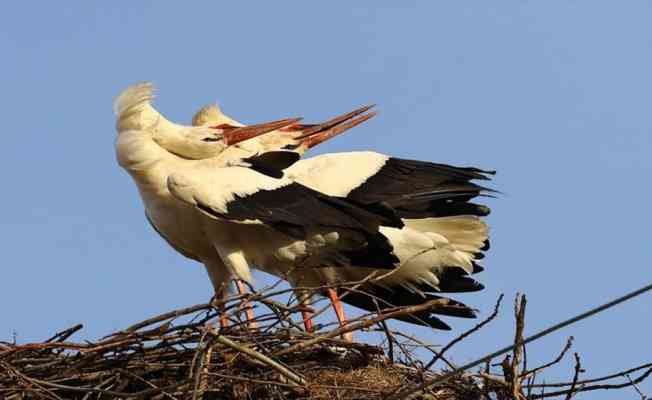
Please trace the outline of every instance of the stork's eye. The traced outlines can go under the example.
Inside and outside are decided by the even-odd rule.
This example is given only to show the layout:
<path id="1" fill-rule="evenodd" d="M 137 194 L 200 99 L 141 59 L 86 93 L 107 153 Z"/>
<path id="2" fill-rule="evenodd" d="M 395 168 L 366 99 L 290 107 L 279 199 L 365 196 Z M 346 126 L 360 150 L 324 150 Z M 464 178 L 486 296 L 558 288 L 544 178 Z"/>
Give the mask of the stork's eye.
<path id="1" fill-rule="evenodd" d="M 281 148 L 284 150 L 293 150 L 299 147 L 301 145 L 297 144 L 288 144 L 284 146 Z"/>
<path id="2" fill-rule="evenodd" d="M 220 138 L 214 137 L 208 137 L 201 139 L 206 142 L 215 142 L 220 140 Z"/>

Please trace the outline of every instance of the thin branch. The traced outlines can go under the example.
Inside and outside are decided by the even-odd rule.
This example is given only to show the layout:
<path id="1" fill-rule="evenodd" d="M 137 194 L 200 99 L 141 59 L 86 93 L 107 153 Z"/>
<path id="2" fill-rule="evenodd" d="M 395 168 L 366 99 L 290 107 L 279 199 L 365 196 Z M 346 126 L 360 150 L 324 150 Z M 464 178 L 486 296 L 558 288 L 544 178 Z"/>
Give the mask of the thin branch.
<path id="1" fill-rule="evenodd" d="M 245 354 L 265 364 L 274 369 L 293 382 L 299 385 L 305 385 L 305 381 L 302 377 L 268 357 L 246 346 L 238 344 L 222 335 L 212 333 L 216 341 L 237 351 Z"/>
<path id="2" fill-rule="evenodd" d="M 583 386 L 579 389 L 574 391 L 578 393 L 581 392 L 585 392 L 598 390 L 602 390 L 619 389 L 632 386 L 642 382 L 649 376 L 652 374 L 652 367 L 636 379 L 622 384 L 603 384 L 588 386 Z M 532 398 L 533 400 L 542 398 L 562 396 L 568 394 L 571 390 L 564 390 L 560 391 L 545 393 L 538 395 L 533 395 Z M 581 384 L 581 381 L 576 384 Z"/>
<path id="3" fill-rule="evenodd" d="M 48 343 L 56 341 L 57 342 L 62 342 L 64 341 L 75 333 L 83 328 L 83 324 L 77 324 L 70 328 L 69 328 L 57 333 L 45 341 L 45 343 Z"/>
<path id="4" fill-rule="evenodd" d="M 301 342 L 295 345 L 279 351 L 273 354 L 276 357 L 302 350 L 346 333 L 355 331 L 367 328 L 381 321 L 388 319 L 420 312 L 447 305 L 451 301 L 448 299 L 436 299 L 420 305 L 408 307 L 402 307 L 396 310 L 387 309 L 384 313 L 375 317 L 360 322 L 349 324 L 319 337 Z"/>
<path id="5" fill-rule="evenodd" d="M 637 371 L 648 368 L 652 368 L 652 363 L 647 363 L 626 370 L 605 376 L 601 377 L 584 380 L 577 382 L 578 384 L 585 385 L 585 384 L 601 382 L 620 377 L 624 377 L 625 375 L 630 374 Z M 568 383 L 540 384 L 532 385 L 535 387 L 545 387 L 549 388 L 560 387 L 565 387 L 570 386 L 573 382 L 566 382 Z"/>
<path id="6" fill-rule="evenodd" d="M 580 372 L 582 372 L 581 363 L 580 357 L 579 357 L 578 353 L 574 353 L 575 361 L 576 361 L 574 371 L 574 375 L 572 383 L 570 388 L 565 398 L 565 400 L 571 400 L 571 399 L 576 392 L 576 388 L 579 377 Z"/>
<path id="7" fill-rule="evenodd" d="M 394 362 L 394 342 L 395 340 L 390 331 L 385 320 L 381 320 L 379 324 L 385 334 L 387 340 L 388 346 L 388 357 L 392 365 Z M 376 308 L 378 314 L 382 314 L 377 300 L 374 297 L 373 301 Z"/>
<path id="8" fill-rule="evenodd" d="M 520 376 L 522 378 L 526 377 L 526 376 L 535 374 L 540 371 L 544 370 L 560 362 L 571 347 L 574 337 L 570 336 L 567 341 L 564 347 L 558 356 L 552 361 L 548 363 L 542 365 L 531 370 L 523 372 Z"/>
<path id="9" fill-rule="evenodd" d="M 386 397 L 386 400 L 395 400 L 404 399 L 412 394 L 423 390 L 434 385 L 443 383 L 463 372 L 478 365 L 482 364 L 486 361 L 497 357 L 514 349 L 516 345 L 510 345 L 480 358 L 442 376 L 432 379 L 414 387 L 400 388 Z M 518 345 L 523 345 L 539 339 L 549 334 L 579 321 L 585 319 L 638 296 L 648 291 L 652 290 L 652 283 L 643 287 L 602 305 L 552 326 L 537 333 L 525 339 Z"/>
<path id="10" fill-rule="evenodd" d="M 647 400 L 647 396 L 644 394 L 643 393 L 638 386 L 631 378 L 629 374 L 626 374 L 625 376 L 630 384 L 641 398 L 641 400 Z"/>
<path id="11" fill-rule="evenodd" d="M 425 369 L 429 369 L 451 348 L 456 344 L 463 340 L 472 334 L 480 330 L 494 319 L 495 319 L 498 314 L 502 300 L 505 297 L 502 293 L 498 298 L 495 304 L 492 314 L 474 327 L 468 330 L 457 337 L 446 345 L 437 355 L 433 357 L 430 361 L 425 367 Z"/>
<path id="12" fill-rule="evenodd" d="M 516 399 L 523 399 L 524 397 L 521 386 L 519 367 L 522 360 L 524 347 L 523 342 L 523 333 L 525 325 L 525 312 L 527 301 L 525 295 L 517 295 L 515 300 L 514 311 L 516 322 L 513 356 L 511 364 L 509 367 L 511 382 L 512 396 Z"/>

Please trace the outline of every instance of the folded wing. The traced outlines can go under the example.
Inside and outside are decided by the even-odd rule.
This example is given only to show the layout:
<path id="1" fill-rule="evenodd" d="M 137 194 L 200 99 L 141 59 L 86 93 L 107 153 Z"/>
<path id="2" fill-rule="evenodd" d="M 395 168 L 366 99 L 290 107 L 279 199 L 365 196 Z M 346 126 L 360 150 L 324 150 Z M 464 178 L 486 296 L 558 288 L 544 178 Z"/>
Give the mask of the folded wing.
<path id="1" fill-rule="evenodd" d="M 297 240 L 306 240 L 309 234 L 316 232 L 324 234 L 332 232 L 344 237 L 348 233 L 353 233 L 365 239 L 357 249 L 347 249 L 344 255 L 351 261 L 363 262 L 363 266 L 379 268 L 392 268 L 399 262 L 388 240 L 379 230 L 380 226 L 402 227 L 404 222 L 389 208 L 381 207 L 363 208 L 345 199 L 324 194 L 286 178 L 276 179 L 264 175 L 246 167 L 225 167 L 223 168 L 206 168 L 172 174 L 167 181 L 168 187 L 173 196 L 182 201 L 195 207 L 198 211 L 211 218 L 238 224 L 256 224 L 263 225 Z"/>

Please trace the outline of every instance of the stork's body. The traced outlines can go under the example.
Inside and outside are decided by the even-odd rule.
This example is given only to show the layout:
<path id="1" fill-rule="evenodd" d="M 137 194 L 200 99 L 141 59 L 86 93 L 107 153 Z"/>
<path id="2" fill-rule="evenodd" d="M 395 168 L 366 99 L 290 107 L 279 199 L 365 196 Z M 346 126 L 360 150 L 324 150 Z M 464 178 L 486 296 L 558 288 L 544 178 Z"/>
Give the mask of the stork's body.
<path id="1" fill-rule="evenodd" d="M 478 262 L 488 245 L 488 228 L 481 218 L 489 213 L 488 207 L 468 202 L 473 198 L 488 190 L 471 182 L 473 180 L 486 180 L 491 173 L 474 168 L 463 168 L 425 162 L 397 159 L 377 152 L 357 152 L 326 154 L 298 161 L 284 171 L 285 176 L 313 189 L 332 196 L 344 197 L 364 206 L 384 205 L 393 208 L 403 219 L 405 226 L 401 229 L 381 226 L 381 231 L 388 239 L 400 261 L 398 270 L 381 279 L 366 283 L 361 289 L 386 300 L 389 305 L 414 305 L 433 297 L 433 292 L 463 292 L 481 290 L 482 286 L 468 276 L 482 270 Z M 348 267 L 287 270 L 261 260 L 255 263 L 260 269 L 278 276 L 287 276 L 294 286 L 315 287 L 343 282 L 357 282 L 367 277 L 374 270 Z M 295 128 L 291 130 L 280 130 L 226 149 L 221 157 L 244 157 L 251 154 L 290 148 L 302 155 L 310 146 L 295 138 L 302 136 L 302 130 Z M 225 115 L 217 107 L 205 107 L 194 116 L 193 123 L 209 125 L 230 124 L 237 126 L 243 125 Z M 365 107 L 317 126 L 308 126 L 304 129 L 327 128 L 325 136 L 329 138 L 337 134 L 327 129 L 335 123 L 341 123 L 369 109 Z M 344 301 L 371 311 L 377 307 L 367 297 L 349 293 Z M 446 325 L 431 316 L 420 315 L 419 319 L 442 329 Z"/>
<path id="2" fill-rule="evenodd" d="M 372 254 L 379 268 L 392 269 L 397 261 L 387 240 L 378 230 L 381 225 L 400 225 L 402 221 L 390 213 L 369 212 L 346 201 L 328 196 L 307 188 L 287 178 L 280 179 L 262 174 L 245 166 L 259 164 L 255 158 L 247 160 L 220 157 L 219 141 L 223 141 L 222 149 L 231 141 L 262 131 L 246 127 L 224 132 L 210 128 L 181 126 L 169 122 L 151 106 L 151 87 L 141 86 L 129 90 L 117 99 L 118 128 L 119 134 L 116 146 L 118 162 L 132 175 L 142 197 L 148 218 L 156 230 L 179 252 L 204 264 L 217 292 L 223 291 L 225 283 L 233 276 L 251 282 L 249 268 L 252 263 L 258 263 L 278 272 L 300 266 L 351 263 L 353 259 L 365 263 L 364 256 Z M 278 123 L 264 124 L 264 129 L 272 130 L 297 121 L 285 120 Z M 274 160 L 283 164 L 285 155 L 291 155 L 290 162 L 297 159 L 287 152 Z M 206 159 L 202 151 L 218 155 Z M 197 138 L 203 143 L 195 148 Z M 272 171 L 274 176 L 283 174 L 279 171 Z M 214 150 L 201 146 L 215 146 Z"/>
<path id="3" fill-rule="evenodd" d="M 195 168 L 199 163 L 216 168 L 227 166 L 229 160 L 218 157 L 224 149 L 266 131 L 288 125 L 288 121 L 281 121 L 254 129 L 244 128 L 232 130 L 219 130 L 206 127 L 189 127 L 170 122 L 152 107 L 153 85 L 145 83 L 128 88 L 115 101 L 115 111 L 118 118 L 116 126 L 119 134 L 116 143 L 116 154 L 118 162 L 132 177 L 138 189 L 144 204 L 147 218 L 157 231 L 178 251 L 184 255 L 206 264 L 211 280 L 215 283 L 216 275 L 225 275 L 210 272 L 220 270 L 221 259 L 217 256 L 201 222 L 202 218 L 193 207 L 174 198 L 168 189 L 167 180 L 175 172 Z"/>
<path id="4" fill-rule="evenodd" d="M 263 129 L 240 128 L 226 121 L 223 127 L 187 127 L 170 123 L 151 107 L 151 87 L 122 94 L 117 103 L 119 137 L 117 143 L 118 160 L 136 181 L 151 224 L 177 251 L 204 264 L 217 292 L 222 291 L 226 282 L 233 276 L 250 282 L 249 267 L 254 265 L 275 275 L 288 277 L 293 285 L 316 286 L 363 279 L 376 270 L 399 269 L 380 281 L 367 284 L 365 290 L 394 305 L 416 304 L 437 296 L 432 292 L 477 290 L 482 287 L 466 276 L 481 269 L 475 263 L 487 240 L 487 229 L 479 217 L 486 214 L 486 208 L 468 203 L 469 199 L 480 194 L 484 189 L 469 182 L 473 179 L 486 179 L 484 171 L 395 159 L 372 152 L 347 153 L 321 156 L 299 162 L 286 169 L 296 158 L 270 154 L 290 135 L 301 154 L 311 142 L 302 137 L 306 130 L 316 132 L 330 127 L 306 126 L 297 131 L 295 119 L 264 126 L 267 131 L 289 127 L 290 132 L 276 131 L 265 142 L 255 138 L 234 146 L 236 140 L 254 136 Z M 439 314 L 471 318 L 474 312 L 460 303 L 452 302 L 451 307 L 438 310 Z M 426 312 L 409 321 L 446 329 L 447 325 Z M 350 294 L 344 300 L 371 311 L 377 309 L 368 297 Z M 214 138 L 215 128 L 223 130 Z"/>

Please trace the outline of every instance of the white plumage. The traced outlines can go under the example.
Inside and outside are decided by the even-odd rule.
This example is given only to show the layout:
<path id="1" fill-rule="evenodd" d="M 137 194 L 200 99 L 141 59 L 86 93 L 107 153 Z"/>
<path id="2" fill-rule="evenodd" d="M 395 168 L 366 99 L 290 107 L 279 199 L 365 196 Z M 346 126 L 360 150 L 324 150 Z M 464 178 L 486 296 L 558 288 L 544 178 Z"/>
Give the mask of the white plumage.
<path id="1" fill-rule="evenodd" d="M 487 213 L 486 207 L 474 205 L 467 200 L 482 193 L 484 188 L 468 182 L 473 179 L 486 179 L 486 172 L 471 168 L 460 168 L 398 159 L 372 152 L 330 154 L 299 161 L 288 167 L 296 159 L 278 151 L 290 149 L 301 154 L 311 147 L 369 118 L 373 113 L 351 120 L 369 109 L 362 109 L 319 125 L 299 125 L 295 119 L 246 128 L 214 107 L 205 108 L 193 118 L 194 127 L 171 123 L 151 106 L 152 85 L 142 84 L 125 90 L 116 101 L 118 139 L 116 145 L 118 161 L 131 175 L 139 189 L 148 218 L 156 230 L 179 252 L 204 264 L 218 293 L 231 277 L 251 281 L 249 269 L 252 265 L 278 276 L 288 274 L 293 285 L 311 286 L 361 280 L 376 269 L 398 268 L 380 281 L 369 283 L 365 289 L 396 305 L 410 304 L 436 297 L 432 292 L 477 290 L 482 287 L 465 275 L 481 270 L 475 260 L 486 246 L 488 236 L 487 227 L 480 218 Z M 441 309 L 440 314 L 469 317 L 474 313 L 460 303 L 452 303 L 450 309 Z M 422 323 L 441 328 L 448 327 L 432 315 L 416 315 Z M 369 310 L 369 300 L 350 294 L 344 300 Z"/>
<path id="2" fill-rule="evenodd" d="M 168 121 L 150 105 L 152 86 L 144 84 L 129 89 L 117 99 L 118 123 L 117 157 L 121 166 L 129 172 L 139 189 L 148 218 L 155 228 L 176 250 L 205 264 L 216 290 L 220 291 L 232 274 L 242 279 L 251 281 L 248 258 L 269 264 L 290 264 L 299 259 L 319 260 L 319 255 L 326 251 L 325 262 L 346 258 L 339 250 L 350 252 L 366 244 L 371 236 L 376 235 L 380 246 L 389 247 L 377 232 L 379 224 L 388 219 L 339 200 L 312 191 L 288 179 L 275 179 L 238 165 L 247 163 L 238 159 L 221 157 L 216 144 L 226 147 L 223 140 L 200 143 L 198 148 L 215 157 L 200 159 L 189 159 L 184 150 L 194 149 L 194 143 L 185 139 L 221 132 L 218 128 L 181 126 Z M 274 191 L 274 195 L 259 199 L 255 195 Z M 244 204 L 235 214 L 229 209 Z M 305 237 L 299 240 L 286 232 Z M 281 191 L 287 192 L 287 198 L 279 197 Z M 207 146 L 208 150 L 201 149 L 201 145 Z"/>
<path id="3" fill-rule="evenodd" d="M 389 238 L 395 253 L 401 261 L 401 268 L 376 283 L 392 287 L 399 285 L 415 291 L 414 283 L 425 283 L 439 290 L 439 280 L 437 276 L 445 267 L 460 267 L 469 274 L 473 273 L 476 255 L 480 253 L 488 240 L 488 227 L 477 215 L 461 215 L 436 218 L 404 219 L 405 227 L 401 229 L 382 227 L 381 232 Z M 383 154 L 369 151 L 326 154 L 299 161 L 284 170 L 285 176 L 313 189 L 332 196 L 346 197 L 379 172 L 391 157 Z M 297 144 L 295 139 L 286 132 L 275 131 L 263 136 L 246 141 L 239 149 L 231 148 L 225 150 L 222 156 L 236 155 L 241 157 L 250 154 L 278 150 L 290 143 Z M 328 277 L 337 275 L 337 281 L 360 281 L 369 271 L 345 267 L 332 271 L 309 270 L 301 272 L 303 279 L 293 283 L 300 286 L 317 286 L 332 282 Z M 206 106 L 196 113 L 193 122 L 211 125 L 231 120 L 240 126 L 244 126 L 227 116 L 217 107 Z M 296 146 L 301 155 L 308 149 L 304 146 Z M 480 193 L 481 187 L 471 187 L 466 189 Z M 476 178 L 483 178 L 479 173 L 472 176 Z M 471 172 L 484 172 L 471 168 Z M 248 153 L 242 154 L 245 146 Z"/>

